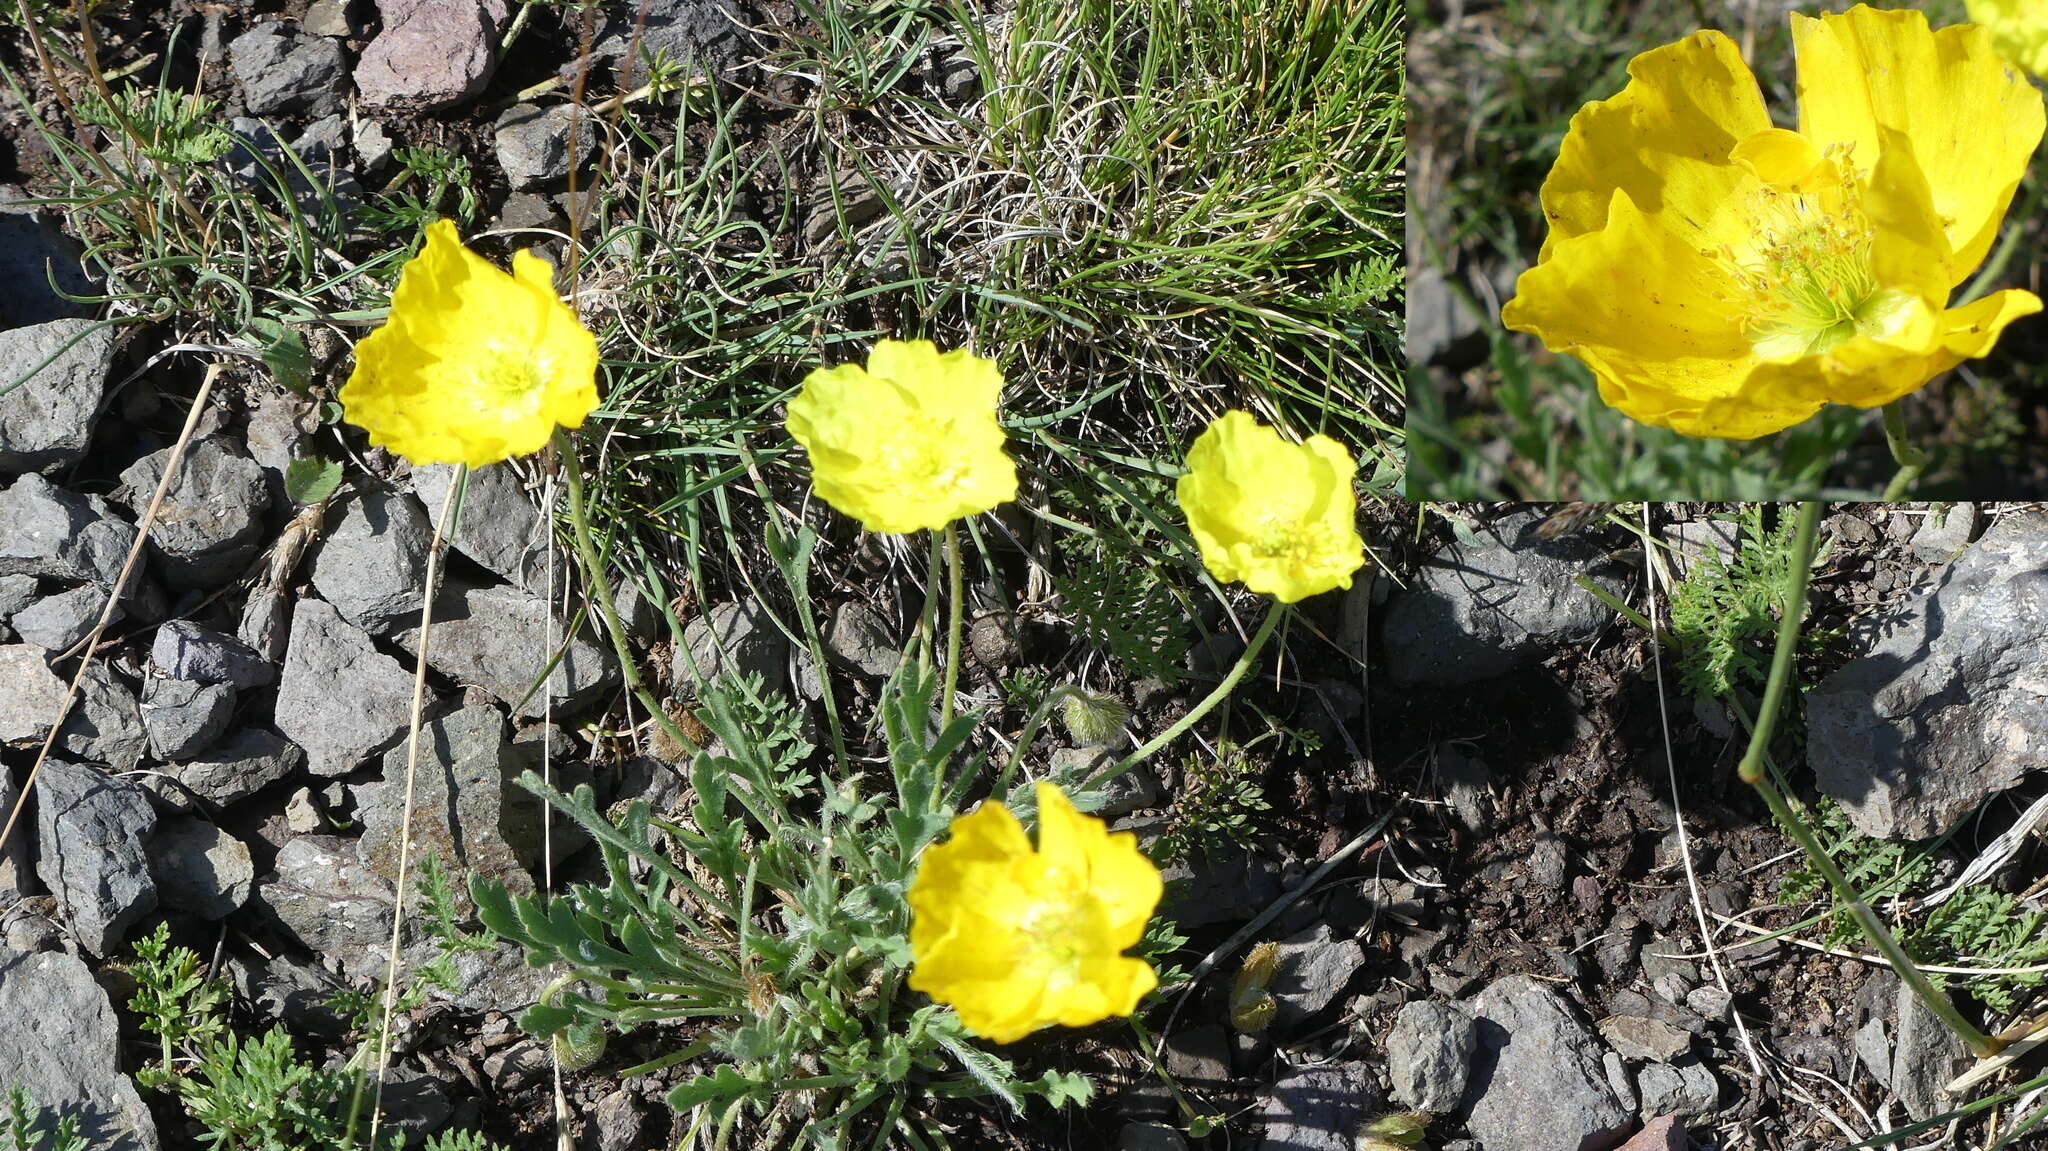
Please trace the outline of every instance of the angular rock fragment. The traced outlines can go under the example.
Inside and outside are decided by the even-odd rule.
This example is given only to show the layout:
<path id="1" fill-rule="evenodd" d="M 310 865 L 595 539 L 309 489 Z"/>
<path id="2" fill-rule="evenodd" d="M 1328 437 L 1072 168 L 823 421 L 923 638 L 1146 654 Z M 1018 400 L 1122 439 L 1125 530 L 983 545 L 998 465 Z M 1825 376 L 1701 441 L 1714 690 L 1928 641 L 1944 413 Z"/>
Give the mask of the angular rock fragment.
<path id="1" fill-rule="evenodd" d="M 37 876 L 69 915 L 74 935 L 87 950 L 102 957 L 114 954 L 128 928 L 157 907 L 158 895 L 143 846 L 158 822 L 144 788 L 91 767 L 53 758 L 44 763 L 37 782 L 38 845 Z"/>
<path id="2" fill-rule="evenodd" d="M 348 773 L 372 753 L 390 745 L 404 733 L 409 723 L 413 678 L 397 661 L 377 650 L 368 635 L 345 620 L 328 603 L 307 599 L 297 603 L 274 713 L 276 727 L 305 750 L 308 768 L 316 775 L 331 776 Z"/>
<path id="3" fill-rule="evenodd" d="M 2045 764 L 2039 749 L 2048 743 L 2048 661 L 2043 661 L 2042 636 L 2048 633 L 2048 515 L 2021 513 L 2002 518 L 1945 570 L 1933 590 L 1872 622 L 1878 636 L 1867 652 L 1821 682 L 1807 695 L 1807 757 L 1822 791 L 1836 798 L 1858 830 L 1875 838 L 1918 840 L 1945 833 L 1987 800 L 2019 784 L 2027 773 Z"/>
<path id="4" fill-rule="evenodd" d="M 548 662 L 563 644 L 563 622 L 541 598 L 511 586 L 481 588 L 449 581 L 437 598 L 427 662 L 431 667 L 466 684 L 480 686 L 527 718 L 544 716 L 550 694 L 557 714 L 573 712 L 592 702 L 617 685 L 620 679 L 609 650 L 586 628 L 570 639 L 560 661 L 549 671 Z M 417 652 L 417 628 L 401 633 L 397 641 L 408 651 Z M 539 687 L 544 670 L 548 674 L 545 691 Z"/>
<path id="5" fill-rule="evenodd" d="M 0 473 L 53 472 L 78 462 L 84 455 L 103 399 L 114 353 L 113 326 L 86 319 L 53 319 L 0 333 Z M 5 237 L 16 215 L 0 210 L 0 239 Z M 17 290 L 0 277 L 0 299 Z M 8 260 L 5 244 L 0 242 L 0 269 Z M 34 283 L 43 283 L 41 267 L 36 268 Z"/>
<path id="6" fill-rule="evenodd" d="M 233 439 L 215 434 L 188 444 L 151 527 L 148 547 L 167 587 L 211 591 L 244 571 L 254 560 L 270 498 L 262 468 Z M 141 458 L 121 475 L 138 520 L 160 484 L 172 450 L 168 448 Z"/>
<path id="7" fill-rule="evenodd" d="M 98 1151 L 157 1151 L 161 1146 L 152 1116 L 129 1077 L 122 1073 L 118 1019 L 107 994 L 83 959 L 58 951 L 20 953 L 0 948 L 0 1045 L 0 1084 L 24 1090 L 33 1100 L 37 1114 L 31 1125 L 46 1132 L 60 1116 L 75 1119 L 83 1145 Z"/>

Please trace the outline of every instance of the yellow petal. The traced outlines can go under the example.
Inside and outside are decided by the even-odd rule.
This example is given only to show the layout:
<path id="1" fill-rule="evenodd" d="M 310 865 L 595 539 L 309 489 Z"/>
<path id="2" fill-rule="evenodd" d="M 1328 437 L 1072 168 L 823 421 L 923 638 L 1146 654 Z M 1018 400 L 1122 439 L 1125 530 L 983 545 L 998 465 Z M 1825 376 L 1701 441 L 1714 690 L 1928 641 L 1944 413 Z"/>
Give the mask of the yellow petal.
<path id="1" fill-rule="evenodd" d="M 1945 223 L 1957 282 L 1982 262 L 2044 130 L 2042 95 L 1998 55 L 1986 30 L 1968 24 L 1931 31 L 1924 13 L 1905 9 L 1882 11 L 1860 5 L 1843 15 L 1792 16 L 1798 75 L 1800 131 L 1822 146 L 1850 144 L 1856 168 L 1874 169 L 1884 145 L 1883 128 L 1904 134 L 1930 187 L 1935 212 Z"/>
<path id="2" fill-rule="evenodd" d="M 1772 126 L 1760 90 L 1731 39 L 1708 30 L 1638 55 L 1629 65 L 1630 83 L 1612 99 L 1589 103 L 1574 116 L 1557 160 L 1542 189 L 1541 202 L 1552 229 L 1542 251 L 1546 259 L 1553 244 L 1602 229 L 1616 192 L 1625 192 L 1636 205 L 1672 220 L 1686 242 L 1699 249 L 1726 243 L 1734 231 L 1726 217 L 1737 185 L 1750 177 L 1727 160 L 1738 143 Z"/>
<path id="3" fill-rule="evenodd" d="M 1994 46 L 2001 56 L 2038 76 L 2048 76 L 2048 13 L 2037 0 L 1965 0 L 1970 20 L 1986 27 L 1992 37 Z"/>
<path id="4" fill-rule="evenodd" d="M 558 426 L 576 428 L 597 403 L 595 339 L 554 293 L 547 265 L 527 253 L 518 253 L 510 276 L 464 247 L 452 222 L 441 219 L 427 229 L 423 250 L 402 268 L 386 323 L 357 344 L 355 368 L 339 393 L 347 418 L 367 431 L 373 444 L 386 447 L 416 464 L 456 462 L 479 466 L 538 450 Z"/>
<path id="5" fill-rule="evenodd" d="M 1038 849 L 1050 865 L 1065 868 L 1084 877 L 1084 886 L 1104 908 L 1110 951 L 1121 951 L 1138 943 L 1164 892 L 1159 869 L 1138 850 L 1136 836 L 1127 832 L 1111 833 L 1102 819 L 1080 814 L 1057 785 L 1041 782 L 1036 787 L 1040 816 Z"/>
<path id="6" fill-rule="evenodd" d="M 865 366 L 841 365 L 813 370 L 787 408 L 787 425 L 792 437 L 809 451 L 814 484 L 819 496 L 872 531 L 900 533 L 939 527 L 1015 499 L 1017 479 L 995 411 L 1003 379 L 993 363 L 962 351 L 941 354 L 929 342 L 879 341 Z"/>

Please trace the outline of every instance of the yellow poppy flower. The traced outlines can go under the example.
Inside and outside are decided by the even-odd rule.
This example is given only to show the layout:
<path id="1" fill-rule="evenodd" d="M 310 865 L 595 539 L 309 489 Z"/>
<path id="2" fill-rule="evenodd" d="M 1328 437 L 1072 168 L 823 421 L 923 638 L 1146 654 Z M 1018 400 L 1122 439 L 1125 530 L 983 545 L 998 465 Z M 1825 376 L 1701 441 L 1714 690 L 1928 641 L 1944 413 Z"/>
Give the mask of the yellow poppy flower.
<path id="1" fill-rule="evenodd" d="M 463 246 L 454 222 L 441 219 L 427 229 L 424 249 L 403 266 L 386 323 L 357 344 L 355 369 L 338 394 L 348 420 L 368 430 L 371 441 L 417 464 L 463 463 L 476 467 L 536 451 L 547 442 L 557 425 L 575 429 L 596 405 L 597 341 L 555 292 L 549 264 L 525 250 L 514 254 L 510 276 Z"/>
<path id="2" fill-rule="evenodd" d="M 1364 565 L 1363 542 L 1355 527 L 1354 460 L 1339 443 L 1320 434 L 1295 445 L 1244 411 L 1230 411 L 1209 425 L 1189 450 L 1187 472 L 1178 481 L 1175 493 L 1208 569 L 1219 581 L 1241 581 L 1250 589 L 1290 603 L 1336 588 L 1350 588 L 1353 573 Z"/>
<path id="3" fill-rule="evenodd" d="M 2038 0 L 1966 0 L 1966 9 L 1971 20 L 1987 28 L 1997 49 L 2004 57 L 2037 76 L 2048 77 L 2048 8 Z"/>
<path id="4" fill-rule="evenodd" d="M 1138 851 L 1132 833 L 1110 833 L 1102 820 L 1079 814 L 1057 785 L 1038 784 L 1039 842 L 1035 851 L 1020 824 L 1004 805 L 991 801 L 954 821 L 949 840 L 926 851 L 907 896 L 913 915 L 910 937 L 914 966 L 908 985 L 954 1007 L 967 1030 L 996 1042 L 1011 1043 L 1046 1025 L 1084 1026 L 1111 1016 L 1130 1015 L 1158 980 L 1148 964 L 1120 953 L 1138 943 L 1164 889 L 1158 869 Z"/>
<path id="5" fill-rule="evenodd" d="M 2042 307 L 2028 291 L 2006 290 L 1954 309 L 1950 295 L 1983 261 L 2044 128 L 2042 96 L 1993 51 L 1988 33 L 1974 25 L 1931 30 L 1922 12 L 1857 7 L 1844 15 L 1792 16 L 1799 81 L 1799 130 L 1774 128 L 1755 80 L 1727 36 L 1708 30 L 1634 58 L 1625 90 L 1576 114 L 1540 197 L 1551 228 L 1536 266 L 1524 273 L 1502 321 L 1587 364 L 1607 403 L 1640 421 L 1696 436 L 1754 438 L 1797 424 L 1831 402 L 1870 408 L 1893 402 L 1965 359 L 1987 354 L 2005 325 Z"/>
<path id="6" fill-rule="evenodd" d="M 846 364 L 812 370 L 788 406 L 787 425 L 792 436 L 809 451 L 816 490 L 830 505 L 876 532 L 903 533 L 938 527 L 1016 498 L 1016 467 L 1003 451 L 1004 436 L 995 414 L 1003 379 L 995 364 L 963 350 L 941 354 L 931 342 L 882 340 L 875 345 L 865 366 Z"/>

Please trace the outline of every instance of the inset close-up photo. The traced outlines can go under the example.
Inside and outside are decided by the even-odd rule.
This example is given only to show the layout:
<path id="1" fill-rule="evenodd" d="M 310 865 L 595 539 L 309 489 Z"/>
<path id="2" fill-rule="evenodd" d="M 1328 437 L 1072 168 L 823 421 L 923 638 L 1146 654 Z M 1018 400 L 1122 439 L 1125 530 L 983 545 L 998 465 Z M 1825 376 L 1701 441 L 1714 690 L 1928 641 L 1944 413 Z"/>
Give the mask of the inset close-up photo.
<path id="1" fill-rule="evenodd" d="M 0 0 L 0 1151 L 1002 1151 L 1412 1145 L 1431 1120 L 1391 1105 L 1371 1063 L 1353 1052 L 1356 900 L 1394 797 L 1362 792 L 1363 617 L 1378 582 L 1371 551 L 1402 528 L 1405 109 L 1402 0 Z"/>
<path id="2" fill-rule="evenodd" d="M 1923 5 L 1477 0 L 1426 5 L 1412 27 L 1408 495 L 1426 499 L 1775 499 L 2030 498 L 2048 495 L 2048 322 L 2038 313 L 2048 220 L 2039 165 L 2048 7 L 2009 0 L 1944 0 Z"/>

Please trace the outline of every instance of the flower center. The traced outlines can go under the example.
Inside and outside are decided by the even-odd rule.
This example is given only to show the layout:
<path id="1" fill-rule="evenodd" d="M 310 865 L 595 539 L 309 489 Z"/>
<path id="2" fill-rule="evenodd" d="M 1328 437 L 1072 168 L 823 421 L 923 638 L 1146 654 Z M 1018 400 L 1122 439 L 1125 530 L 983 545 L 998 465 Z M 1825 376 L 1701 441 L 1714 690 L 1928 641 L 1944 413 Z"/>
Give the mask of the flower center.
<path id="1" fill-rule="evenodd" d="M 951 492 L 963 485 L 966 475 L 952 441 L 955 437 L 950 423 L 914 410 L 903 415 L 876 448 L 876 461 L 892 487 L 936 494 Z"/>
<path id="2" fill-rule="evenodd" d="M 477 376 L 493 407 L 516 409 L 525 414 L 538 410 L 544 389 L 545 375 L 530 351 L 493 345 L 482 358 Z"/>
<path id="3" fill-rule="evenodd" d="M 1737 261 L 1736 275 L 1749 296 L 1744 329 L 1759 355 L 1773 358 L 1821 354 L 1855 337 L 1880 331 L 1898 294 L 1881 288 L 1871 259 L 1874 229 L 1861 207 L 1860 185 L 1841 154 L 1832 154 L 1809 178 L 1796 183 L 1763 183 L 1744 208 L 1756 244 L 1748 259 Z"/>
<path id="4" fill-rule="evenodd" d="M 1038 969 L 1049 988 L 1058 989 L 1079 980 L 1082 961 L 1082 941 L 1088 937 L 1088 902 L 1092 897 L 1081 891 L 1071 875 L 1063 870 L 1049 870 L 1039 879 L 1043 887 L 1040 899 L 1022 916 L 1017 928 L 1033 945 L 1032 965 Z"/>
<path id="5" fill-rule="evenodd" d="M 1253 551 L 1262 559 L 1273 560 L 1297 569 L 1311 568 L 1336 551 L 1334 533 L 1328 525 L 1320 522 L 1284 519 L 1268 519 L 1261 524 L 1252 540 Z"/>

